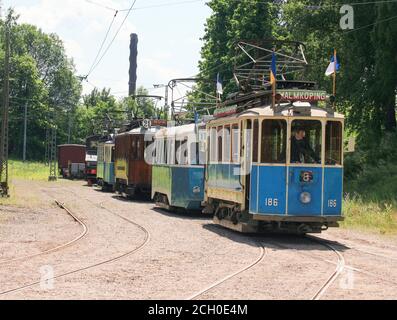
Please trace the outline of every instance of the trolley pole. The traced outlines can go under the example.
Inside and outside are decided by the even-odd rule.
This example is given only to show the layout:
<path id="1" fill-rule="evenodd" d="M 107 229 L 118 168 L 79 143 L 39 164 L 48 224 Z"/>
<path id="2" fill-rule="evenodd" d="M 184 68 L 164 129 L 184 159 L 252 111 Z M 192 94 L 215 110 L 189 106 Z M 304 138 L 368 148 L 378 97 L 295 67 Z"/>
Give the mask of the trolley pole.
<path id="1" fill-rule="evenodd" d="M 9 197 L 8 174 L 8 122 L 9 100 L 9 77 L 10 69 L 9 71 L 10 55 L 10 21 L 8 20 L 5 25 L 5 53 L 4 74 L 3 97 L 3 102 L 1 118 L 1 125 L 0 158 L 0 196 L 5 197 Z"/>

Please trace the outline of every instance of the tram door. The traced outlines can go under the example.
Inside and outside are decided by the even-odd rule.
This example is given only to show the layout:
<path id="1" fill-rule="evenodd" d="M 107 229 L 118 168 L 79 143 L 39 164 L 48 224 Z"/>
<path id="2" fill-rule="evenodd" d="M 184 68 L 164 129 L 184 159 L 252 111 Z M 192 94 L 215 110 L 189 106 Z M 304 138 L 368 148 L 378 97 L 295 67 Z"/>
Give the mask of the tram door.
<path id="1" fill-rule="evenodd" d="M 322 215 L 322 209 L 323 170 L 321 161 L 322 155 L 322 123 L 318 120 L 302 120 L 292 119 L 291 124 L 290 153 L 290 163 L 288 177 L 288 215 Z"/>
<path id="2" fill-rule="evenodd" d="M 249 200 L 251 180 L 252 158 L 252 141 L 253 139 L 252 120 L 244 120 L 242 124 L 242 133 L 241 164 L 241 179 L 244 186 L 245 196 L 245 208 L 249 208 Z"/>

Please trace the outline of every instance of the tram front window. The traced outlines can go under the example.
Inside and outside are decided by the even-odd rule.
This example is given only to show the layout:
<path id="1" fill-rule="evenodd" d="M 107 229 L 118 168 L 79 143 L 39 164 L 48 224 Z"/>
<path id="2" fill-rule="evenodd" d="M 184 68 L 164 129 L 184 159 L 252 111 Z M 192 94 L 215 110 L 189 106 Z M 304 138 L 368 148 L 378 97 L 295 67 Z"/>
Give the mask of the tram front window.
<path id="1" fill-rule="evenodd" d="M 321 122 L 316 120 L 296 120 L 292 122 L 291 133 L 291 158 L 290 163 L 321 164 L 321 154 L 322 132 Z"/>

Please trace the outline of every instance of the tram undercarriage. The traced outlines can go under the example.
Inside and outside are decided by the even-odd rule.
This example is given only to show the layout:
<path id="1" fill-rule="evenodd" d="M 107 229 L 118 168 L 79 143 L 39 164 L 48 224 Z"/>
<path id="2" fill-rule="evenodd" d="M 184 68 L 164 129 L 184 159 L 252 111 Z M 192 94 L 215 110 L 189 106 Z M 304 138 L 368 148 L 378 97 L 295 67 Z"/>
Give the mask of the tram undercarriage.
<path id="1" fill-rule="evenodd" d="M 203 213 L 214 213 L 213 221 L 214 223 L 233 230 L 243 233 L 275 233 L 296 234 L 319 233 L 326 230 L 331 227 L 339 227 L 338 221 L 342 221 L 344 217 L 327 217 L 321 216 L 317 217 L 311 216 L 279 216 L 251 214 L 247 211 L 241 211 L 239 205 L 223 202 L 219 202 L 219 203 L 207 205 L 203 211 Z"/>

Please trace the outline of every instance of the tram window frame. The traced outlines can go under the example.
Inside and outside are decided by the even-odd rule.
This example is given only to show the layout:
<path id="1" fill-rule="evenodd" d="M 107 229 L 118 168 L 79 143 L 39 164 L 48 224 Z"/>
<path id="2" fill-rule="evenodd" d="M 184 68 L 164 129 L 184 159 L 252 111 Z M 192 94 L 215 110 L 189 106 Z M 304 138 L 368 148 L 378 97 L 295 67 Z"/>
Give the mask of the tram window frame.
<path id="1" fill-rule="evenodd" d="M 189 165 L 190 163 L 188 145 L 188 137 L 186 137 L 182 140 L 180 140 L 180 145 L 181 151 L 179 155 L 178 163 L 181 165 Z"/>
<path id="2" fill-rule="evenodd" d="M 98 154 L 97 161 L 100 162 L 104 162 L 103 147 L 101 144 L 98 148 Z"/>
<path id="3" fill-rule="evenodd" d="M 206 164 L 206 149 L 208 141 L 207 136 L 207 131 L 204 129 L 200 129 L 199 132 L 199 139 L 197 147 L 198 149 L 198 163 L 199 165 L 203 165 Z"/>
<path id="4" fill-rule="evenodd" d="M 288 127 L 286 119 L 263 119 L 261 123 L 261 135 L 260 139 L 261 149 L 260 159 L 261 163 L 278 164 L 286 164 L 287 156 L 286 158 L 287 150 L 287 139 Z M 277 123 L 280 130 L 278 133 L 280 137 L 274 142 L 274 135 L 272 131 L 278 128 L 274 128 L 266 124 L 269 123 Z M 264 137 L 270 137 L 272 139 L 267 142 Z M 272 130 L 266 135 L 266 131 L 269 127 Z M 270 150 L 270 154 L 267 154 L 268 150 Z M 276 150 L 273 149 L 275 144 Z"/>
<path id="5" fill-rule="evenodd" d="M 217 129 L 217 140 L 216 138 L 217 144 L 217 161 L 218 163 L 222 163 L 223 161 L 223 126 L 218 126 Z"/>
<path id="6" fill-rule="evenodd" d="M 178 154 L 178 151 L 182 143 L 182 141 L 177 139 L 175 139 L 175 163 L 177 164 L 181 164 L 180 159 L 180 154 Z"/>
<path id="7" fill-rule="evenodd" d="M 136 156 L 136 160 L 142 160 L 142 146 L 141 139 L 143 139 L 139 136 L 137 136 L 136 139 L 136 150 L 137 148 Z"/>
<path id="8" fill-rule="evenodd" d="M 230 124 L 228 124 L 224 126 L 223 133 L 223 162 L 226 163 L 230 163 L 231 161 L 231 128 Z"/>
<path id="9" fill-rule="evenodd" d="M 132 137 L 131 141 L 132 140 L 131 144 L 132 148 L 131 156 L 131 160 L 136 160 L 136 138 L 137 137 L 133 136 Z"/>
<path id="10" fill-rule="evenodd" d="M 147 152 L 149 152 L 148 148 L 150 147 L 153 142 L 153 138 L 151 136 L 151 140 L 148 140 L 144 139 L 144 146 L 143 155 L 145 160 L 149 157 L 153 163 L 156 163 L 156 148 L 153 149 L 155 150 L 151 150 L 152 152 L 151 154 L 147 154 Z"/>
<path id="11" fill-rule="evenodd" d="M 170 165 L 174 165 L 175 163 L 175 137 L 171 136 L 172 137 L 168 137 L 167 142 L 167 164 Z"/>
<path id="12" fill-rule="evenodd" d="M 210 144 L 209 148 L 210 154 L 210 163 L 216 163 L 217 155 L 217 128 L 215 127 L 211 127 L 210 130 L 210 137 L 209 135 Z"/>
<path id="13" fill-rule="evenodd" d="M 164 137 L 163 142 L 163 164 L 166 165 L 168 164 L 168 142 L 167 137 Z"/>
<path id="14" fill-rule="evenodd" d="M 310 119 L 296 119 L 291 122 L 290 131 L 291 129 L 291 135 L 289 140 L 290 148 L 290 164 L 295 165 L 293 164 L 300 165 L 304 164 L 315 165 L 322 165 L 323 163 L 322 150 L 323 152 L 323 124 L 321 120 L 315 119 L 316 120 Z M 321 161 L 317 162 L 311 157 L 305 157 L 305 162 L 293 162 L 292 159 L 293 154 L 292 153 L 292 139 L 294 135 L 295 129 L 300 127 L 303 128 L 305 132 L 305 137 L 309 143 L 311 148 L 320 160 Z M 312 125 L 311 129 L 309 123 L 316 124 L 317 128 Z M 314 127 L 316 131 L 315 136 L 313 133 Z M 312 158 L 310 162 L 306 160 L 309 158 Z M 319 150 L 315 150 L 318 148 L 319 146 Z M 308 133 L 308 129 L 310 130 Z"/>
<path id="15" fill-rule="evenodd" d="M 252 139 L 252 162 L 254 163 L 258 163 L 259 153 L 259 120 L 257 119 L 255 119 L 253 125 L 253 136 L 251 137 Z"/>
<path id="16" fill-rule="evenodd" d="M 236 164 L 239 163 L 239 156 L 240 154 L 239 149 L 240 133 L 239 124 L 237 123 L 233 123 L 231 126 L 231 162 Z"/>
<path id="17" fill-rule="evenodd" d="M 326 122 L 325 129 L 325 157 L 324 161 L 325 165 L 330 166 L 341 166 L 343 162 L 343 126 L 341 121 L 330 120 Z M 335 136 L 333 136 L 335 132 L 332 132 L 333 128 L 328 125 L 336 125 L 336 131 L 337 129 Z M 332 153 L 337 153 L 337 157 L 334 157 Z M 332 145 L 336 145 L 336 147 L 332 149 Z M 336 141 L 331 141 L 331 139 L 336 139 Z M 330 128 L 331 132 L 328 132 Z"/>

